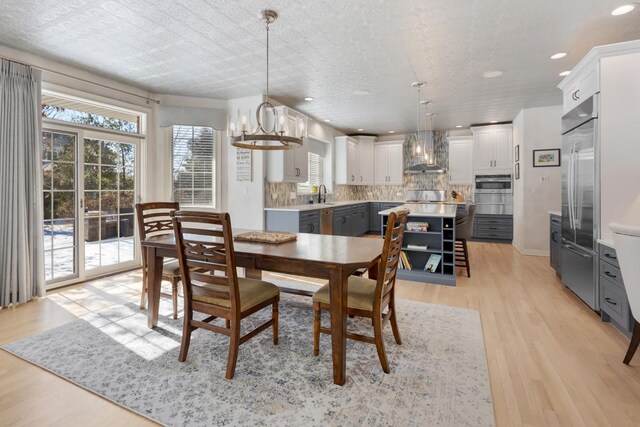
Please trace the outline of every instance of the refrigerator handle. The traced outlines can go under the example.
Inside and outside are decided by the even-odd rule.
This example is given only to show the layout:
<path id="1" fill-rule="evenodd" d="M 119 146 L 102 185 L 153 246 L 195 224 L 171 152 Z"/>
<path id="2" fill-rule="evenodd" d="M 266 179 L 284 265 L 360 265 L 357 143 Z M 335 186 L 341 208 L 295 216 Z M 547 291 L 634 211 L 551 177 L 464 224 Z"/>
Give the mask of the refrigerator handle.
<path id="1" fill-rule="evenodd" d="M 573 192 L 575 184 L 574 180 L 573 171 L 573 154 L 574 148 L 572 144 L 570 151 L 569 161 L 567 173 L 567 182 L 568 202 L 569 224 L 571 229 L 574 229 L 573 215 L 574 211 L 573 206 Z"/>
<path id="2" fill-rule="evenodd" d="M 563 248 L 585 259 L 589 258 L 589 255 L 581 253 L 572 248 L 571 246 L 567 245 L 562 245 L 562 249 Z"/>

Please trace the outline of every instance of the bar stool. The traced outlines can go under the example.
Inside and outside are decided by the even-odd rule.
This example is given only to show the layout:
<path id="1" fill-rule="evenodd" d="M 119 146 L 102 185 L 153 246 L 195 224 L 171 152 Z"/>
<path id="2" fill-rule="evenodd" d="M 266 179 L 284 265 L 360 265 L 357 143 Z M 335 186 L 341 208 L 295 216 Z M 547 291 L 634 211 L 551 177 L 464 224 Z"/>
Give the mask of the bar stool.
<path id="1" fill-rule="evenodd" d="M 625 357 L 623 363 L 628 365 L 633 357 L 640 342 L 640 324 L 638 321 L 640 314 L 640 227 L 629 226 L 616 223 L 609 224 L 609 228 L 614 232 L 613 238 L 617 256 L 623 278 L 625 289 L 632 315 L 634 318 L 634 328 L 632 337 Z"/>
<path id="2" fill-rule="evenodd" d="M 467 239 L 472 239 L 476 207 L 476 204 L 468 204 L 468 213 L 466 216 L 456 220 L 455 237 L 455 263 L 456 267 L 466 268 L 467 276 L 470 277 L 470 268 L 469 255 L 467 243 Z"/>

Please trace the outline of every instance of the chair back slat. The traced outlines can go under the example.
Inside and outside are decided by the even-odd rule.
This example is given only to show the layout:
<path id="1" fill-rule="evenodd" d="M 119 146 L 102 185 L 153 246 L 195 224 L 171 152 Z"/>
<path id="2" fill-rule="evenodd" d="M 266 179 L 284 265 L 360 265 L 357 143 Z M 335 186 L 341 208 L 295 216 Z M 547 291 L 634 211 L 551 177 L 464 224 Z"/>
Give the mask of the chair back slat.
<path id="1" fill-rule="evenodd" d="M 376 300 L 374 304 L 379 307 L 381 303 L 392 290 L 395 285 L 396 277 L 408 214 L 408 210 L 393 211 L 388 218 L 381 260 L 379 265 L 375 296 Z"/>
<path id="2" fill-rule="evenodd" d="M 173 232 L 173 224 L 170 215 L 171 211 L 179 210 L 179 203 L 175 202 L 151 202 L 147 203 L 139 203 L 135 205 L 137 215 L 138 227 L 141 239 L 143 240 L 156 235 L 168 234 Z"/>
<path id="3" fill-rule="evenodd" d="M 231 221 L 228 213 L 215 213 L 191 211 L 175 211 L 171 214 L 177 247 L 185 299 L 185 305 L 190 304 L 194 294 L 224 300 L 230 301 L 231 311 L 239 311 L 239 293 L 232 234 Z"/>

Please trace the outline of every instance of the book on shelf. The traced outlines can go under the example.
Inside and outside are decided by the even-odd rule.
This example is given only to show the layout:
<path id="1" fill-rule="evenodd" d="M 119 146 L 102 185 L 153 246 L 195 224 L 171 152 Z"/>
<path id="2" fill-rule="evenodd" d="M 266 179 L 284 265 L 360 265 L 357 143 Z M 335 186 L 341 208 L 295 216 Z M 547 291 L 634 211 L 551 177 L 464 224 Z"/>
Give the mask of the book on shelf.
<path id="1" fill-rule="evenodd" d="M 441 255 L 437 254 L 431 254 L 426 264 L 425 265 L 424 270 L 429 271 L 433 273 L 435 273 L 442 257 Z"/>
<path id="2" fill-rule="evenodd" d="M 407 247 L 407 249 L 427 250 L 428 246 L 427 244 L 420 245 L 416 244 L 408 244 Z"/>
<path id="3" fill-rule="evenodd" d="M 429 231 L 429 223 L 425 222 L 407 222 L 406 227 L 405 226 L 406 231 L 421 232 L 425 232 Z"/>
<path id="4" fill-rule="evenodd" d="M 403 251 L 400 252 L 399 262 L 402 269 L 410 270 L 413 268 L 410 260 L 406 253 Z"/>

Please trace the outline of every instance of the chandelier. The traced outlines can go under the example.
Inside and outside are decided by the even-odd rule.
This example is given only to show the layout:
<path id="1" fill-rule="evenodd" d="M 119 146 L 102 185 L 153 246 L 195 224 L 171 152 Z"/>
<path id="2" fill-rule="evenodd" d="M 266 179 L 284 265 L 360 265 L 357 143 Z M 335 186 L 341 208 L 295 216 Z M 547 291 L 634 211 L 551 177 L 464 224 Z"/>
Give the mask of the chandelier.
<path id="1" fill-rule="evenodd" d="M 241 115 L 239 110 L 235 119 L 231 119 L 229 125 L 229 132 L 232 145 L 239 148 L 255 150 L 286 150 L 299 147 L 303 145 L 304 123 L 303 117 L 297 117 L 293 120 L 287 116 L 285 108 L 278 111 L 269 99 L 269 36 L 270 24 L 274 22 L 278 16 L 274 10 L 262 10 L 260 18 L 266 25 L 266 94 L 265 99 L 256 109 L 257 128 L 251 132 L 249 128 L 248 115 Z M 274 118 L 266 128 L 263 120 L 268 112 Z"/>

